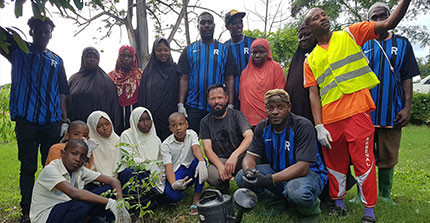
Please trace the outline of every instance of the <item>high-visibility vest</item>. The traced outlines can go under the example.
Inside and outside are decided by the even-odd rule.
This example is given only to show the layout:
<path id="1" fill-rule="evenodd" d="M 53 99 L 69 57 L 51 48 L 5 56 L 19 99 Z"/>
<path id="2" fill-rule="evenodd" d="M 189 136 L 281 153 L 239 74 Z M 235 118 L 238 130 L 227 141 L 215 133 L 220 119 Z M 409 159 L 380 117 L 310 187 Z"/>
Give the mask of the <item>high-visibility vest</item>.
<path id="1" fill-rule="evenodd" d="M 378 84 L 379 84 L 379 80 L 368 65 L 367 59 L 351 35 L 347 31 L 347 30 L 333 32 L 328 49 L 327 51 L 318 45 L 316 46 L 307 58 L 308 63 L 320 88 L 320 94 L 322 106 L 326 105 L 339 99 L 345 94 L 350 94 L 366 88 L 372 88 Z"/>

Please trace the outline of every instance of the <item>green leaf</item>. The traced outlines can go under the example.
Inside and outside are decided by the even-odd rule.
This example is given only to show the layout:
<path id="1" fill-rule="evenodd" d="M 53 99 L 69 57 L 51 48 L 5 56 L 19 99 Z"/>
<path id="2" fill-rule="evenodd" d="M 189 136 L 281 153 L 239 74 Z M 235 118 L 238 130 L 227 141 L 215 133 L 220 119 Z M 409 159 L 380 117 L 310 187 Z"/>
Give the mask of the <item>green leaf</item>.
<path id="1" fill-rule="evenodd" d="M 94 0 L 92 1 L 102 9 L 104 9 L 104 6 L 102 2 L 100 1 L 102 0 Z"/>
<path id="2" fill-rule="evenodd" d="M 38 4 L 39 3 L 36 3 L 32 1 L 31 3 L 32 7 L 32 10 L 35 17 L 40 18 L 42 17 L 40 8 Z"/>
<path id="3" fill-rule="evenodd" d="M 16 0 L 15 5 L 15 14 L 16 18 L 20 18 L 18 17 L 22 16 L 23 13 L 21 12 L 23 12 L 22 7 L 23 9 L 23 5 L 25 1 L 26 0 Z"/>
<path id="4" fill-rule="evenodd" d="M 29 53 L 29 50 L 26 43 L 25 42 L 15 31 L 12 36 L 14 40 L 17 44 L 20 49 L 26 53 Z"/>
<path id="5" fill-rule="evenodd" d="M 0 8 L 4 8 L 5 7 L 4 0 L 0 0 Z"/>
<path id="6" fill-rule="evenodd" d="M 80 0 L 74 0 L 74 3 L 76 7 L 80 10 L 84 7 L 83 6 L 84 2 Z"/>

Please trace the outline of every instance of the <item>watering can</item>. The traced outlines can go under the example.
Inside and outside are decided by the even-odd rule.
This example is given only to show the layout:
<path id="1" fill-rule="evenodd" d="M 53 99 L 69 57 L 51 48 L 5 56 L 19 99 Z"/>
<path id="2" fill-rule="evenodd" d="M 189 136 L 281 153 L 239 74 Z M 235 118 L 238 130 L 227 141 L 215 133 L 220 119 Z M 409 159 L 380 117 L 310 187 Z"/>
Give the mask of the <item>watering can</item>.
<path id="1" fill-rule="evenodd" d="M 202 197 L 197 204 L 200 222 L 203 223 L 240 223 L 244 212 L 250 211 L 257 203 L 257 195 L 249 189 L 241 188 L 236 190 L 233 196 L 235 202 L 239 209 L 237 216 L 234 216 L 234 211 L 232 201 L 230 195 L 222 194 L 219 190 L 213 189 L 207 189 L 202 193 Z"/>

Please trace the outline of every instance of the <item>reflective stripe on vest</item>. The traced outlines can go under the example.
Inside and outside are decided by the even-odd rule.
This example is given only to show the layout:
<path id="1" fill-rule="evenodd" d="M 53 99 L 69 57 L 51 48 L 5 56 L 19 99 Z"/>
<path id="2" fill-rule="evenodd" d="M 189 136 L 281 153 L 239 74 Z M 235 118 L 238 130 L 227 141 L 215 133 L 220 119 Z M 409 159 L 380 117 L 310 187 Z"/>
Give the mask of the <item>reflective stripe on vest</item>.
<path id="1" fill-rule="evenodd" d="M 307 59 L 310 67 L 320 88 L 320 94 L 322 106 L 326 105 L 339 99 L 345 94 L 350 94 L 366 88 L 371 88 L 377 85 L 379 81 L 368 65 L 367 59 L 362 52 L 360 47 L 355 42 L 348 32 L 346 30 L 333 32 L 328 49 L 327 51 L 319 46 L 315 47 L 314 49 Z"/>

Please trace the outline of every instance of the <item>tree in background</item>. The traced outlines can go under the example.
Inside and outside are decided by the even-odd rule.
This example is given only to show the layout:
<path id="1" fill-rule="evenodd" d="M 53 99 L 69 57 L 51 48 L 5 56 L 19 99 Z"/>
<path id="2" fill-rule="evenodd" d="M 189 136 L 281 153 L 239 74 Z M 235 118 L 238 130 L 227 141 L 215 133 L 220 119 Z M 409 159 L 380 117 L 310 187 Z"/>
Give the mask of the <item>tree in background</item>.
<path id="1" fill-rule="evenodd" d="M 244 30 L 245 35 L 250 36 L 256 38 L 265 38 L 269 41 L 273 55 L 273 59 L 277 62 L 283 67 L 284 71 L 287 70 L 293 55 L 296 50 L 298 45 L 297 32 L 297 27 L 293 24 L 287 24 L 284 28 L 280 29 L 275 32 L 266 33 L 257 29 L 253 30 Z"/>
<path id="2" fill-rule="evenodd" d="M 418 65 L 421 73 L 420 78 L 421 76 L 421 80 L 422 79 L 430 75 L 430 51 L 429 54 L 425 57 L 427 58 L 417 58 Z"/>

